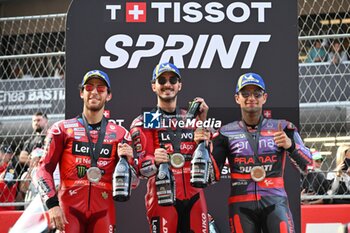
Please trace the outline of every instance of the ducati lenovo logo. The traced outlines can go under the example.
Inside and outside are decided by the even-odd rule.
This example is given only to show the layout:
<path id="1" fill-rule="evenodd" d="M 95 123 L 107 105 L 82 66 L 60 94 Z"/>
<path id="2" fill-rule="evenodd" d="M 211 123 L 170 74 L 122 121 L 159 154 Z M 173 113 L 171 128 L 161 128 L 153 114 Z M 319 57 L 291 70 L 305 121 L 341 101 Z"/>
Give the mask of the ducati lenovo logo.
<path id="1" fill-rule="evenodd" d="M 183 27 L 184 32 L 174 32 L 173 34 L 163 35 L 151 31 L 146 34 L 132 35 L 121 33 L 110 36 L 105 43 L 105 49 L 106 53 L 100 56 L 100 64 L 107 69 L 115 69 L 126 67 L 129 69 L 137 69 L 142 60 L 153 57 L 160 57 L 159 63 L 172 60 L 179 68 L 198 69 L 210 69 L 216 55 L 219 59 L 223 69 L 231 69 L 235 64 L 236 58 L 239 52 L 245 54 L 242 63 L 240 67 L 244 69 L 251 68 L 259 48 L 265 43 L 269 42 L 271 38 L 271 34 L 255 34 L 253 33 L 232 35 L 226 38 L 219 34 L 210 34 L 190 35 L 192 32 L 184 33 L 187 27 Z M 170 23 L 169 27 L 175 23 L 189 23 L 194 24 L 203 21 L 216 25 L 223 22 L 231 24 L 240 24 L 249 20 L 259 23 L 265 23 L 269 11 L 272 6 L 272 2 L 252 2 L 248 4 L 243 2 L 235 2 L 223 4 L 219 2 L 202 3 L 198 2 L 126 2 L 125 4 L 113 5 L 106 5 L 106 10 L 109 17 L 112 22 L 160 24 Z"/>

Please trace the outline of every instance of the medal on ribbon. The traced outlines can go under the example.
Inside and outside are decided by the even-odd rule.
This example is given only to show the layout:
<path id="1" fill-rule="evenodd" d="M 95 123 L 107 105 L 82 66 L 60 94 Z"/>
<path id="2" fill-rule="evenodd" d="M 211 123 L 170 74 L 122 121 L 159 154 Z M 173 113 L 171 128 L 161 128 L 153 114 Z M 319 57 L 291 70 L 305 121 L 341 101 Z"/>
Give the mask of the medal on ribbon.
<path id="1" fill-rule="evenodd" d="M 251 175 L 251 177 L 255 182 L 259 182 L 265 179 L 266 175 L 266 172 L 262 166 L 256 166 L 252 168 L 250 173 Z"/>
<path id="2" fill-rule="evenodd" d="M 183 167 L 185 163 L 185 159 L 183 155 L 180 153 L 175 153 L 170 155 L 170 161 L 171 165 L 175 168 L 181 168 Z"/>
<path id="3" fill-rule="evenodd" d="M 101 170 L 97 167 L 91 167 L 87 170 L 86 175 L 87 173 L 87 177 L 90 182 L 97 183 L 99 182 L 102 176 L 102 174 Z"/>

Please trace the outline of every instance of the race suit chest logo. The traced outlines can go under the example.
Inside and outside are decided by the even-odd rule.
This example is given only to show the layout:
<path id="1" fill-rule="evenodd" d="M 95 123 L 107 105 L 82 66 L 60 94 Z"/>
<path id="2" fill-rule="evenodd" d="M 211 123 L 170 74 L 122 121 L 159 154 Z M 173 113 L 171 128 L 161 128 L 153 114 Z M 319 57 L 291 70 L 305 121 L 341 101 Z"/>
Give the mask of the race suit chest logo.
<path id="1" fill-rule="evenodd" d="M 181 133 L 181 141 L 184 142 L 193 142 L 194 137 L 194 133 L 192 129 L 183 129 Z M 171 142 L 171 136 L 169 132 L 165 131 L 158 131 L 158 138 L 160 142 L 166 142 L 164 143 Z"/>
<path id="2" fill-rule="evenodd" d="M 78 178 L 82 178 L 85 177 L 86 174 L 88 169 L 89 169 L 88 166 L 82 165 L 77 165 L 76 168 Z M 106 174 L 105 173 L 105 170 L 101 169 L 100 168 L 101 174 L 102 175 Z"/>
<path id="3" fill-rule="evenodd" d="M 256 22 L 256 24 L 263 24 L 271 11 L 272 6 L 272 2 L 253 2 L 249 3 L 233 1 L 232 2 L 224 1 L 223 3 L 219 2 L 209 2 L 205 3 L 199 2 L 127 2 L 124 4 L 109 4 L 105 6 L 105 17 L 110 19 L 110 22 L 117 23 L 119 30 L 125 29 L 125 33 L 121 33 L 110 36 L 105 43 L 105 53 L 100 58 L 100 64 L 107 69 L 115 69 L 126 67 L 129 69 L 135 69 L 139 68 L 141 60 L 153 57 L 160 57 L 160 62 L 168 61 L 172 60 L 179 68 L 198 69 L 210 69 L 216 56 L 218 56 L 223 69 L 231 69 L 234 65 L 239 53 L 245 53 L 240 67 L 244 69 L 251 68 L 256 55 L 263 44 L 269 42 L 271 37 L 271 34 L 251 33 L 236 35 L 232 34 L 228 36 L 219 34 L 208 34 L 192 35 L 192 31 L 185 33 L 177 31 L 174 34 L 158 35 L 159 32 L 152 33 L 151 26 L 147 34 L 130 35 L 127 29 L 128 23 L 139 24 L 150 26 L 159 25 L 161 27 L 165 26 L 170 28 L 173 26 L 183 25 L 181 30 L 186 31 L 186 24 L 194 25 L 201 22 L 208 26 L 215 26 L 222 24 L 228 27 L 250 21 Z"/>
<path id="4" fill-rule="evenodd" d="M 86 142 L 73 141 L 72 152 L 73 155 L 77 155 L 90 156 L 90 149 L 89 144 L 90 143 Z M 105 158 L 109 158 L 111 157 L 112 149 L 112 145 L 110 144 L 103 144 L 101 149 L 99 153 L 99 157 Z"/>
<path id="5" fill-rule="evenodd" d="M 252 150 L 250 145 L 249 144 L 248 140 L 244 137 L 244 138 L 237 139 L 238 135 L 237 137 L 236 135 L 234 140 L 232 137 L 232 141 L 230 137 L 230 143 L 233 144 L 234 152 L 236 154 L 251 154 Z M 259 143 L 258 148 L 259 146 L 259 151 L 265 152 L 270 151 L 275 151 L 277 148 L 275 143 L 272 137 L 264 137 L 260 139 L 259 138 Z"/>
<path id="6" fill-rule="evenodd" d="M 258 157 L 259 161 L 261 164 L 261 166 L 257 166 L 253 157 L 252 156 L 246 157 L 235 157 L 233 163 L 237 165 L 239 170 L 243 173 L 250 173 L 252 177 L 252 178 L 257 177 L 256 179 L 261 182 L 260 178 L 266 176 L 266 172 L 270 172 L 276 168 L 281 166 L 281 159 L 279 156 L 275 155 L 264 155 Z"/>

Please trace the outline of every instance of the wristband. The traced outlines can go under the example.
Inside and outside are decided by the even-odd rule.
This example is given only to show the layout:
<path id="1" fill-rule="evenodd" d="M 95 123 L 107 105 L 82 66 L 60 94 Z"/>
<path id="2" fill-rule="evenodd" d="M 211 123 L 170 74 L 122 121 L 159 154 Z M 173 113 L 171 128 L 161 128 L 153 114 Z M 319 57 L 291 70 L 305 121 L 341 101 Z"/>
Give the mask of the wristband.
<path id="1" fill-rule="evenodd" d="M 46 205 L 48 208 L 49 209 L 53 208 L 54 207 L 59 206 L 59 201 L 57 197 L 57 195 L 54 196 L 50 198 L 46 201 Z"/>

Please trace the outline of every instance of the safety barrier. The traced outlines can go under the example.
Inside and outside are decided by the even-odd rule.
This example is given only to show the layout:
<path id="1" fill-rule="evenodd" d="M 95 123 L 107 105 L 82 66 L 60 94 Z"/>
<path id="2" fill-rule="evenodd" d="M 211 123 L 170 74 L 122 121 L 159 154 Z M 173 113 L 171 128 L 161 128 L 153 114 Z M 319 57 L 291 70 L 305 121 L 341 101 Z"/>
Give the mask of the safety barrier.
<path id="1" fill-rule="evenodd" d="M 302 233 L 328 233 L 337 232 L 336 230 L 340 224 L 350 223 L 350 204 L 340 204 L 338 205 L 301 205 L 301 211 Z M 0 233 L 7 233 L 10 228 L 12 227 L 23 212 L 24 211 L 0 211 L 0 221 L 2 225 L 0 229 Z"/>

